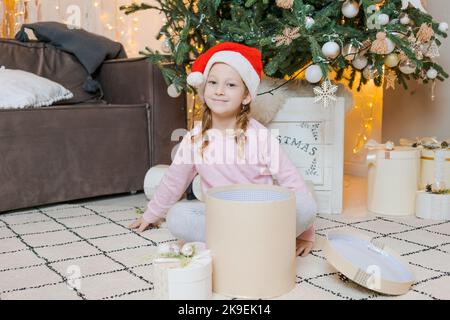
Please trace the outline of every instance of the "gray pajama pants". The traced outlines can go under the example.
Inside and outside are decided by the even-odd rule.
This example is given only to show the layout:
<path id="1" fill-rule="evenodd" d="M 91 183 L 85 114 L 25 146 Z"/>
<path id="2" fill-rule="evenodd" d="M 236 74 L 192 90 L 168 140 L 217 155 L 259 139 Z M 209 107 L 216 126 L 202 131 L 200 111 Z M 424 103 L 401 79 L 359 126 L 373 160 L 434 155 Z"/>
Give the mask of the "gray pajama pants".
<path id="1" fill-rule="evenodd" d="M 205 242 L 205 203 L 198 201 L 182 201 L 177 203 L 169 209 L 166 218 L 167 227 L 172 234 L 177 238 L 186 242 L 192 242 L 196 241 Z M 309 191 L 308 193 L 296 193 L 296 235 L 298 236 L 312 225 L 316 216 L 317 210 L 317 205 L 312 195 Z"/>

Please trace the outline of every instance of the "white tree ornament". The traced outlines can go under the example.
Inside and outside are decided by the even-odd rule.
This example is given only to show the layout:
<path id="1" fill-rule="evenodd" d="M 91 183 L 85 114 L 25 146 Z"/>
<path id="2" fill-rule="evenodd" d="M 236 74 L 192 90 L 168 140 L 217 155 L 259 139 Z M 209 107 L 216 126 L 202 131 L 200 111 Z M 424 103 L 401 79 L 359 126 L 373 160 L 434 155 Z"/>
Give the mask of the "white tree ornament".
<path id="1" fill-rule="evenodd" d="M 423 6 L 421 2 L 421 0 L 402 0 L 402 5 L 401 9 L 404 10 L 410 5 L 419 10 L 425 13 L 427 13 Z"/>
<path id="2" fill-rule="evenodd" d="M 181 94 L 181 93 L 174 84 L 172 84 L 167 88 L 167 92 L 170 97 L 175 98 L 179 97 Z"/>
<path id="3" fill-rule="evenodd" d="M 319 86 L 314 87 L 314 92 L 316 95 L 314 102 L 316 103 L 321 101 L 323 105 L 326 109 L 331 103 L 336 101 L 336 95 L 335 95 L 338 89 L 338 86 L 332 84 L 330 80 L 328 79 L 327 79 Z"/>

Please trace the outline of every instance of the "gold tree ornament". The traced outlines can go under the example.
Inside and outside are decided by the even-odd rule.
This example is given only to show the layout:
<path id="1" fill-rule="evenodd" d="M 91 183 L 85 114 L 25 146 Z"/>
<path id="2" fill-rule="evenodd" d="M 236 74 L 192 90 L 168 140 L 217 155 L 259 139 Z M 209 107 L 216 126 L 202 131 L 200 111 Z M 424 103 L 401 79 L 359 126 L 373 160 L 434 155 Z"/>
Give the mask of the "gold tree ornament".
<path id="1" fill-rule="evenodd" d="M 300 36 L 299 31 L 299 27 L 292 28 L 286 27 L 281 35 L 277 35 L 274 39 L 275 42 L 277 47 L 283 45 L 290 45 L 294 39 L 298 38 Z"/>
<path id="2" fill-rule="evenodd" d="M 422 53 L 420 44 L 416 37 L 412 34 L 408 37 L 408 41 L 410 44 L 411 49 L 414 53 L 416 57 L 416 59 L 421 60 L 423 59 L 423 53 Z M 404 60 L 403 58 L 402 60 Z"/>
<path id="3" fill-rule="evenodd" d="M 286 9 L 291 9 L 293 5 L 294 1 L 295 0 L 276 0 L 276 5 L 281 8 Z"/>
<path id="4" fill-rule="evenodd" d="M 439 49 L 439 48 L 435 41 L 431 41 L 428 46 L 427 45 L 424 51 L 425 51 L 425 56 L 431 59 L 434 59 L 440 56 Z"/>
<path id="5" fill-rule="evenodd" d="M 359 47 L 351 43 L 349 43 L 343 46 L 341 53 L 345 60 L 351 61 L 354 60 L 357 55 L 359 51 Z"/>
<path id="6" fill-rule="evenodd" d="M 388 50 L 388 47 L 386 41 L 386 34 L 383 32 L 378 32 L 376 35 L 376 40 L 374 41 L 373 42 L 371 46 L 370 51 L 377 54 L 386 54 Z"/>
<path id="7" fill-rule="evenodd" d="M 417 41 L 417 42 L 422 43 L 426 43 L 430 41 L 434 34 L 434 32 L 430 25 L 425 23 L 422 23 L 416 35 Z"/>
<path id="8" fill-rule="evenodd" d="M 407 56 L 403 51 L 400 51 L 399 55 L 398 53 L 399 62 L 401 62 L 409 58 Z"/>
<path id="9" fill-rule="evenodd" d="M 394 89 L 395 91 L 395 83 L 397 80 L 397 76 L 394 70 L 389 69 L 386 73 L 385 77 L 386 83 L 386 90 L 390 88 Z"/>

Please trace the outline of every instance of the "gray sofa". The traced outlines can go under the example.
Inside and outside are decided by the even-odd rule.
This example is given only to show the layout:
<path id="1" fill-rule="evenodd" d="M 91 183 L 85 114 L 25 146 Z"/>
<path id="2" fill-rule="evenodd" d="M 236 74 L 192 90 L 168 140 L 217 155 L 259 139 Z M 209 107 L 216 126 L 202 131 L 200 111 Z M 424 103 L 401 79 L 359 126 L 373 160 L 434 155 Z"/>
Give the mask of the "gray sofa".
<path id="1" fill-rule="evenodd" d="M 173 130 L 186 127 L 186 100 L 183 95 L 175 100 L 167 95 L 167 87 L 158 68 L 142 58 L 114 60 L 105 61 L 98 71 L 98 77 L 103 89 L 102 98 L 84 92 L 81 87 L 88 74 L 74 56 L 47 44 L 37 42 L 23 43 L 7 39 L 0 39 L 0 64 L 10 69 L 21 69 L 46 77 L 63 85 L 74 93 L 74 98 L 58 105 L 32 109 L 0 109 L 0 212 L 78 199 L 143 190 L 144 175 L 150 167 L 157 164 L 171 164 L 170 154 L 175 144 L 170 138 Z"/>

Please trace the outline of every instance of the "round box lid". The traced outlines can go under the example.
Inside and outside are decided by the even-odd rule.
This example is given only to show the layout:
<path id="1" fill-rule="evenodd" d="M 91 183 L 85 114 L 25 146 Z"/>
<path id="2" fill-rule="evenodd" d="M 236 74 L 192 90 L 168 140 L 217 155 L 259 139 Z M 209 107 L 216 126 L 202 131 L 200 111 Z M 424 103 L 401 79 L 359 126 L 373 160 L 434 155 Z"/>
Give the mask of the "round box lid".
<path id="1" fill-rule="evenodd" d="M 446 160 L 450 161 L 450 149 L 443 150 L 441 149 L 437 149 L 433 150 L 429 149 L 422 149 L 422 159 L 429 160 L 434 160 L 435 154 L 435 152 L 439 150 L 443 152 L 444 152 Z"/>
<path id="2" fill-rule="evenodd" d="M 419 158 L 421 152 L 417 149 L 412 147 L 408 147 L 398 146 L 400 147 L 396 147 L 392 150 L 378 149 L 374 149 L 369 151 L 369 154 L 375 154 L 378 158 L 387 159 L 412 159 Z"/>
<path id="3" fill-rule="evenodd" d="M 369 289 L 382 293 L 392 295 L 400 295 L 408 292 L 414 280 L 414 275 L 405 261 L 395 252 L 390 248 L 382 243 L 364 234 L 351 230 L 353 231 L 332 231 L 328 233 L 325 248 L 325 256 L 328 262 L 349 279 Z"/>

